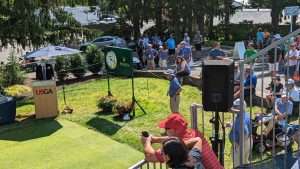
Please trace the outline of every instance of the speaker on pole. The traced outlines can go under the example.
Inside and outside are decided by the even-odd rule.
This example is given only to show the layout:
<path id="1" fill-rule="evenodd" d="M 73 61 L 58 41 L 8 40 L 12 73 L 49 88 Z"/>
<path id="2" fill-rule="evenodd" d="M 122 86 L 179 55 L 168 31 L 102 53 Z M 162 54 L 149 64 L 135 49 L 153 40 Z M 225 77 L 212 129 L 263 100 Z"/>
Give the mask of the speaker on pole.
<path id="1" fill-rule="evenodd" d="M 206 60 L 203 62 L 202 81 L 202 90 L 203 94 L 202 95 L 203 107 L 205 111 L 226 112 L 232 107 L 234 91 L 234 62 L 230 60 Z"/>

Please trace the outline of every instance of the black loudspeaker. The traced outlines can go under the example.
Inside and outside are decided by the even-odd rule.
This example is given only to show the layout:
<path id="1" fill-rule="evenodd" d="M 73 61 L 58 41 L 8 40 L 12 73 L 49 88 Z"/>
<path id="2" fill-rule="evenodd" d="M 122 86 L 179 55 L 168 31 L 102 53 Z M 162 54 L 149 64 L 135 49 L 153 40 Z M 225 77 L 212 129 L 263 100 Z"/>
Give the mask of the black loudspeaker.
<path id="1" fill-rule="evenodd" d="M 203 62 L 202 79 L 202 97 L 203 107 L 205 111 L 226 112 L 231 108 L 233 103 L 234 87 L 234 65 L 233 61 L 229 60 L 207 60 Z"/>

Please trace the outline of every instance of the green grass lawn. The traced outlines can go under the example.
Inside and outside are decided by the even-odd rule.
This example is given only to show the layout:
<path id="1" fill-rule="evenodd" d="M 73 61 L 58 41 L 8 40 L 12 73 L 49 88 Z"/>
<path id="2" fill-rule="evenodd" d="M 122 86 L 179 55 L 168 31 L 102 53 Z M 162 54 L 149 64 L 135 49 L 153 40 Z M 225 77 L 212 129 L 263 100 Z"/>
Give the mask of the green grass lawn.
<path id="1" fill-rule="evenodd" d="M 0 131 L 0 147 L 1 151 L 0 156 L 0 168 L 3 169 L 97 169 L 95 168 L 104 169 L 110 168 L 113 169 L 122 169 L 127 168 L 143 157 L 143 154 L 133 149 L 127 145 L 119 143 L 102 134 L 95 132 L 70 121 L 59 119 L 61 120 L 38 120 L 28 123 L 21 128 L 17 128 L 6 131 Z M 126 152 L 131 155 L 122 155 L 122 152 Z"/>
<path id="2" fill-rule="evenodd" d="M 138 107 L 136 110 L 137 117 L 133 120 L 128 122 L 116 121 L 112 118 L 116 115 L 99 112 L 101 111 L 97 109 L 97 100 L 101 97 L 107 95 L 107 80 L 94 80 L 87 82 L 66 86 L 66 96 L 68 105 L 74 109 L 74 113 L 70 115 L 62 115 L 58 118 L 64 120 L 71 121 L 104 134 L 121 143 L 124 143 L 142 152 L 142 147 L 139 141 L 140 132 L 145 130 L 155 135 L 159 135 L 162 131 L 157 126 L 159 121 L 169 115 L 169 97 L 167 96 L 168 82 L 169 81 L 149 78 L 137 78 L 135 81 L 136 91 L 136 97 L 139 102 L 147 112 L 146 116 Z M 201 92 L 196 88 L 185 85 L 182 93 L 180 109 L 182 114 L 189 120 L 190 118 L 190 105 L 193 103 L 201 103 Z M 115 78 L 111 80 L 111 87 L 113 95 L 117 97 L 120 100 L 127 101 L 131 101 L 131 81 L 127 79 L 119 79 Z M 17 111 L 18 115 L 25 115 L 32 114 L 34 111 L 33 102 L 30 100 L 18 104 Z M 232 168 L 231 153 L 230 149 L 231 145 L 227 138 L 226 139 L 225 162 L 225 168 Z M 212 112 L 205 112 L 204 122 L 205 130 L 204 132 L 208 139 L 211 135 L 211 125 L 208 120 L 212 117 Z M 58 91 L 59 97 L 59 105 L 61 111 L 63 107 L 63 102 L 62 91 Z M 225 122 L 231 122 L 232 114 L 225 113 Z M 200 113 L 199 118 L 199 127 L 202 131 L 202 117 Z M 260 112 L 260 108 L 254 108 L 254 112 Z M 132 154 L 126 152 L 126 156 L 136 156 Z M 102 145 L 98 145 L 99 147 L 104 146 Z M 267 154 L 264 158 L 269 156 Z M 227 131 L 226 137 L 229 131 Z"/>

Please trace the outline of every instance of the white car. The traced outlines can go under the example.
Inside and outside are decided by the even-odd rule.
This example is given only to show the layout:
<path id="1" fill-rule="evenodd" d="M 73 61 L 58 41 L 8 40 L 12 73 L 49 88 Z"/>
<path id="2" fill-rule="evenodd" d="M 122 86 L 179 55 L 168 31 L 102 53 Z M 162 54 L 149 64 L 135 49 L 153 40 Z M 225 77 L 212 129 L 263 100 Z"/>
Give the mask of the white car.
<path id="1" fill-rule="evenodd" d="M 116 19 L 111 17 L 106 17 L 108 18 L 102 18 L 104 19 L 99 22 L 101 24 L 113 24 L 117 22 L 117 20 Z"/>

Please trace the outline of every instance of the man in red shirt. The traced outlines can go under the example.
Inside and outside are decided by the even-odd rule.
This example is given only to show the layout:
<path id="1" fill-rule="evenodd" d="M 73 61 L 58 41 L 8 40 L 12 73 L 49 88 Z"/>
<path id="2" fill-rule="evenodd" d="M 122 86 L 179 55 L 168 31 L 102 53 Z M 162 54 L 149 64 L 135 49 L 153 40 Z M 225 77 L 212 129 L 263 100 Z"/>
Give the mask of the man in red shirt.
<path id="1" fill-rule="evenodd" d="M 188 124 L 186 120 L 183 118 L 181 114 L 177 113 L 172 113 L 172 114 L 168 116 L 165 120 L 163 120 L 159 123 L 159 127 L 165 129 L 166 131 L 167 136 L 163 137 L 159 137 L 151 136 L 151 142 L 147 141 L 149 138 L 142 137 L 141 139 L 144 146 L 145 159 L 150 162 L 164 162 L 164 159 L 162 154 L 161 149 L 155 150 L 152 146 L 153 143 L 161 143 L 165 141 L 166 140 L 170 139 L 170 137 L 177 137 L 183 140 L 183 141 L 189 149 L 190 148 L 200 139 L 202 140 L 202 159 L 201 159 L 203 164 L 206 169 L 222 169 L 224 168 L 219 162 L 216 156 L 210 146 L 208 142 L 204 137 L 203 134 L 196 130 L 190 129 L 188 128 Z"/>

